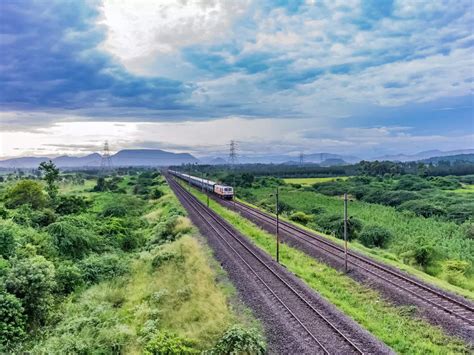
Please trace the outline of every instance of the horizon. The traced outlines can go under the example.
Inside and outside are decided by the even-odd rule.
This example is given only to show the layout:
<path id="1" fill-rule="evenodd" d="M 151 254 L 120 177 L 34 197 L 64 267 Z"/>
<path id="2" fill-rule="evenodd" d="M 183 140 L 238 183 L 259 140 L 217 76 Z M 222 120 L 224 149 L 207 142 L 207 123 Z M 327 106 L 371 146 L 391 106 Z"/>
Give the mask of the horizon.
<path id="1" fill-rule="evenodd" d="M 237 140 L 241 156 L 299 155 L 323 152 L 367 158 L 401 154 L 411 155 L 430 150 L 450 151 L 474 148 L 473 39 L 474 5 L 468 0 L 450 3 L 434 1 L 412 6 L 406 1 L 245 1 L 181 2 L 172 0 L 123 2 L 112 0 L 66 3 L 58 2 L 0 3 L 0 51 L 4 54 L 0 59 L 0 159 L 35 156 L 79 156 L 101 151 L 104 140 L 109 140 L 113 153 L 125 149 L 154 149 L 189 153 L 196 157 L 226 157 L 230 140 Z"/>
<path id="2" fill-rule="evenodd" d="M 312 152 L 304 153 L 304 156 L 323 154 L 340 155 L 343 157 L 349 157 L 364 160 L 372 160 L 391 157 L 392 156 L 403 156 L 410 157 L 425 153 L 434 152 L 430 157 L 437 157 L 436 154 L 441 154 L 450 153 L 462 151 L 474 151 L 474 147 L 470 147 L 468 148 L 449 151 L 434 150 L 420 151 L 411 154 L 406 153 L 388 154 L 380 156 L 360 156 L 341 154 L 329 152 Z M 193 157 L 199 160 L 220 159 L 228 160 L 228 156 L 224 154 L 218 155 L 195 155 L 191 153 L 183 151 L 175 152 L 168 150 L 153 148 L 125 148 L 117 151 L 109 150 L 112 157 L 116 154 L 122 151 L 131 150 L 136 151 L 140 150 L 153 151 L 159 151 L 177 154 L 189 154 Z M 52 160 L 63 157 L 72 158 L 81 158 L 97 154 L 101 156 L 103 155 L 103 151 L 97 151 L 84 154 L 70 154 L 48 155 L 34 155 L 6 157 L 0 157 L 0 162 L 14 159 L 27 158 L 43 158 Z M 283 154 L 261 155 L 258 154 L 254 155 L 239 155 L 240 158 L 250 159 L 281 158 L 286 158 L 290 159 L 295 158 L 295 162 L 299 159 L 299 155 L 289 154 Z M 237 162 L 237 164 L 248 164 L 248 162 Z M 264 164 L 271 163 L 276 163 L 269 160 Z M 472 154 L 470 153 L 455 153 L 458 154 Z"/>

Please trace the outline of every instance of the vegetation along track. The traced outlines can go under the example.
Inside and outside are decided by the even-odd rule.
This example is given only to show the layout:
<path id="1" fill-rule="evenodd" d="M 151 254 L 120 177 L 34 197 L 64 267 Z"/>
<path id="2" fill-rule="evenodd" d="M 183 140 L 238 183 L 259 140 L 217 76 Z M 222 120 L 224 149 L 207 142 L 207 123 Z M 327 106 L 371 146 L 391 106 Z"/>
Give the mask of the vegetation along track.
<path id="1" fill-rule="evenodd" d="M 448 329 L 472 341 L 474 326 L 474 305 L 469 301 L 459 296 L 450 294 L 442 290 L 437 289 L 401 271 L 373 260 L 368 257 L 348 250 L 348 263 L 351 269 L 364 273 L 368 277 L 387 284 L 398 291 L 418 300 L 417 304 L 423 303 L 429 311 L 436 310 L 435 318 L 442 314 L 446 315 L 458 325 L 448 325 Z M 286 236 L 288 240 L 297 241 L 296 247 L 303 246 L 304 251 L 313 249 L 325 254 L 338 261 L 339 267 L 344 263 L 344 248 L 328 239 L 305 230 L 295 225 L 280 219 L 279 226 L 280 233 Z M 244 216 L 252 220 L 268 231 L 275 232 L 276 217 L 238 201 L 232 202 L 215 199 L 228 208 L 236 210 Z M 445 325 L 441 321 L 439 325 Z"/>
<path id="2" fill-rule="evenodd" d="M 252 244 L 248 240 L 233 229 L 230 225 L 214 212 L 206 207 L 174 180 L 168 176 L 169 183 L 194 221 L 205 233 L 209 238 L 211 234 L 216 239 L 211 244 L 215 249 L 217 240 L 221 248 L 225 248 L 226 252 L 224 266 L 227 265 L 230 276 L 237 271 L 236 266 L 246 271 L 236 273 L 240 278 L 237 282 L 237 286 L 243 282 L 242 277 L 247 278 L 246 283 L 250 283 L 252 279 L 256 287 L 253 292 L 247 288 L 247 300 L 257 313 L 263 314 L 263 319 L 267 329 L 267 333 L 276 338 L 276 344 L 272 344 L 269 338 L 270 351 L 282 353 L 360 353 L 390 353 L 391 351 L 352 321 L 324 301 L 293 275 Z M 284 327 L 279 329 L 278 324 Z"/>

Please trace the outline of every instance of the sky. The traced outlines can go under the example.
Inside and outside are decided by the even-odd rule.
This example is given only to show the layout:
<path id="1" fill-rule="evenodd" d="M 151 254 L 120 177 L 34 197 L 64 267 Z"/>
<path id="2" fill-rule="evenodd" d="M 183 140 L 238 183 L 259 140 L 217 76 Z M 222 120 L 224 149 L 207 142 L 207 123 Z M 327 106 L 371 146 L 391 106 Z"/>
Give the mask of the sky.
<path id="1" fill-rule="evenodd" d="M 225 156 L 230 140 L 237 140 L 240 155 L 290 154 L 325 152 L 371 157 L 397 153 L 413 153 L 432 149 L 449 150 L 474 148 L 474 6 L 472 0 L 311 0 L 302 1 L 262 0 L 61 0 L 0 0 L 0 157 L 78 155 L 99 151 L 106 139 L 113 151 L 128 148 L 149 148 L 192 153 L 198 156 Z"/>

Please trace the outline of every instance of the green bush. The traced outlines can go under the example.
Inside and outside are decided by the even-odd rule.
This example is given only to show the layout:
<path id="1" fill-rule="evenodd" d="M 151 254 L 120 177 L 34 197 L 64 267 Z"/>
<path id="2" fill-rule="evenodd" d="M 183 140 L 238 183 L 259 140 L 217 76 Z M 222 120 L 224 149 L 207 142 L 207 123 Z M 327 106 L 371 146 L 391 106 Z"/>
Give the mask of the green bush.
<path id="1" fill-rule="evenodd" d="M 101 255 L 91 255 L 83 260 L 78 265 L 83 275 L 84 280 L 89 283 L 96 283 L 103 280 L 110 279 L 126 274 L 129 270 L 129 260 L 122 255 L 116 254 L 103 254 Z"/>
<path id="2" fill-rule="evenodd" d="M 359 241 L 365 246 L 370 248 L 374 247 L 378 247 L 383 248 L 392 237 L 392 233 L 388 230 L 380 226 L 373 225 L 364 227 L 362 231 L 358 237 Z"/>
<path id="3" fill-rule="evenodd" d="M 441 216 L 447 214 L 444 210 L 436 206 L 429 202 L 422 200 L 413 200 L 402 203 L 398 208 L 400 210 L 408 210 L 413 212 L 418 215 L 426 218 L 436 216 Z"/>
<path id="4" fill-rule="evenodd" d="M 110 245 L 116 248 L 119 248 L 125 251 L 130 251 L 135 249 L 143 243 L 143 238 L 139 234 L 132 232 L 132 227 L 134 226 L 134 222 L 128 219 L 124 219 L 112 217 L 112 218 L 105 220 L 103 224 L 99 225 L 98 230 L 99 235 L 103 236 L 105 241 Z"/>
<path id="5" fill-rule="evenodd" d="M 6 223 L 0 223 L 0 256 L 1 256 L 7 259 L 14 255 L 16 244 L 14 236 L 14 231 L 12 226 Z"/>
<path id="6" fill-rule="evenodd" d="M 81 196 L 72 195 L 68 196 L 63 195 L 58 197 L 58 203 L 56 208 L 56 212 L 61 215 L 73 214 L 83 212 L 91 205 L 91 202 L 87 200 Z"/>
<path id="7" fill-rule="evenodd" d="M 153 268 L 158 268 L 165 263 L 172 261 L 175 262 L 180 262 L 184 261 L 184 257 L 176 252 L 170 252 L 164 251 L 166 252 L 161 252 L 159 253 L 153 258 L 152 263 Z"/>
<path id="8" fill-rule="evenodd" d="M 47 231 L 51 236 L 56 247 L 60 254 L 66 257 L 79 259 L 83 257 L 92 250 L 94 242 L 93 234 L 87 229 L 77 227 L 68 221 L 63 220 L 52 224 L 47 227 Z"/>
<path id="9" fill-rule="evenodd" d="M 226 331 L 222 337 L 211 351 L 212 354 L 265 354 L 266 348 L 264 340 L 260 337 L 258 332 L 254 329 L 246 329 L 239 326 L 234 326 Z"/>
<path id="10" fill-rule="evenodd" d="M 157 188 L 154 188 L 150 193 L 150 198 L 153 199 L 160 199 L 163 195 L 164 197 L 164 193 L 161 189 Z"/>
<path id="11" fill-rule="evenodd" d="M 57 218 L 57 217 L 53 210 L 52 210 L 48 208 L 40 210 L 34 211 L 33 210 L 30 216 L 31 221 L 31 225 L 35 227 L 45 227 L 55 222 Z"/>
<path id="12" fill-rule="evenodd" d="M 291 220 L 301 224 L 306 225 L 312 218 L 312 216 L 310 215 L 305 214 L 304 212 L 298 211 L 299 212 L 292 213 L 289 218 Z"/>
<path id="13" fill-rule="evenodd" d="M 0 205 L 0 219 L 7 219 L 9 214 L 7 210 L 4 206 Z"/>
<path id="14" fill-rule="evenodd" d="M 462 286 L 467 280 L 465 275 L 472 265 L 469 262 L 460 260 L 446 260 L 443 264 L 443 277 L 450 283 L 455 285 Z"/>
<path id="15" fill-rule="evenodd" d="M 74 291 L 77 287 L 81 286 L 84 282 L 81 270 L 78 266 L 71 262 L 65 261 L 58 264 L 56 268 L 56 285 L 57 283 L 56 291 L 61 294 L 66 295 Z"/>
<path id="16" fill-rule="evenodd" d="M 15 345 L 19 343 L 25 336 L 25 321 L 24 310 L 20 300 L 12 294 L 0 290 L 0 353 L 7 353 L 14 349 Z"/>
<path id="17" fill-rule="evenodd" d="M 341 216 L 337 215 L 333 215 L 323 214 L 325 215 L 316 216 L 315 220 L 318 227 L 326 233 L 335 235 L 337 238 L 342 239 L 344 238 L 344 220 Z M 353 217 L 349 217 L 347 223 L 347 239 L 350 241 L 356 238 L 358 233 L 362 228 L 362 222 L 358 219 Z"/>
<path id="18" fill-rule="evenodd" d="M 42 256 L 35 256 L 30 258 L 13 261 L 12 266 L 6 278 L 5 285 L 8 292 L 13 294 L 20 299 L 24 308 L 30 324 L 38 325 L 44 322 L 53 302 L 52 293 L 56 287 L 55 276 L 55 269 L 53 264 Z"/>
<path id="19" fill-rule="evenodd" d="M 189 340 L 178 336 L 169 332 L 165 331 L 159 331 L 146 345 L 144 350 L 144 354 L 162 355 L 183 354 L 194 354 L 200 352 L 193 348 L 193 343 Z"/>
<path id="20" fill-rule="evenodd" d="M 407 251 L 401 254 L 403 261 L 408 264 L 415 264 L 423 267 L 424 268 L 431 264 L 435 257 L 435 248 L 422 240 L 414 241 L 413 246 Z"/>
<path id="21" fill-rule="evenodd" d="M 42 186 L 39 182 L 31 180 L 25 179 L 26 180 L 21 180 L 14 186 L 7 191 L 5 202 L 5 206 L 9 208 L 16 208 L 22 205 L 30 205 L 34 209 L 39 209 L 44 207 L 47 203 L 47 199 Z"/>

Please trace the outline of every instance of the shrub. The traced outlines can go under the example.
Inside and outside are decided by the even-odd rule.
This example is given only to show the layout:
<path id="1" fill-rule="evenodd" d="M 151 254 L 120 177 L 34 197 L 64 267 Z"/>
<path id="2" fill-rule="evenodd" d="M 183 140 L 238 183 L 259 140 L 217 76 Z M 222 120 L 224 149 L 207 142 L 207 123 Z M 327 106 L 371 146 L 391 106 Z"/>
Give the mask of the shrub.
<path id="1" fill-rule="evenodd" d="M 13 228 L 12 226 L 5 223 L 0 223 L 0 256 L 1 256 L 7 259 L 14 255 L 16 245 Z"/>
<path id="2" fill-rule="evenodd" d="M 25 317 L 23 313 L 24 311 L 20 300 L 13 295 L 0 290 L 0 353 L 7 353 L 12 350 L 17 343 L 22 340 L 25 335 Z"/>
<path id="3" fill-rule="evenodd" d="M 474 240 L 474 223 L 472 222 L 467 222 L 462 225 L 462 229 L 464 234 L 466 238 Z"/>
<path id="4" fill-rule="evenodd" d="M 402 204 L 397 208 L 400 210 L 407 210 L 411 211 L 420 216 L 427 217 L 425 218 L 436 216 L 441 216 L 447 213 L 443 210 L 426 201 L 412 200 L 413 201 L 408 201 Z"/>
<path id="5" fill-rule="evenodd" d="M 407 251 L 401 254 L 403 261 L 408 264 L 416 264 L 421 266 L 425 268 L 434 260 L 435 255 L 435 251 L 434 247 L 428 244 L 421 239 L 413 242 L 412 247 Z"/>
<path id="6" fill-rule="evenodd" d="M 5 210 L 5 207 L 1 205 L 0 206 L 0 219 L 7 219 L 8 217 L 8 212 L 6 208 Z"/>
<path id="7" fill-rule="evenodd" d="M 29 321 L 36 325 L 41 323 L 45 320 L 53 301 L 52 297 L 52 293 L 56 286 L 55 279 L 55 269 L 53 264 L 42 256 L 35 256 L 33 257 L 14 261 L 5 281 L 6 288 L 8 292 L 13 294 L 21 300 Z"/>
<path id="8" fill-rule="evenodd" d="M 43 186 L 38 182 L 31 180 L 25 179 L 27 180 L 21 180 L 14 186 L 7 191 L 5 205 L 9 208 L 16 208 L 22 205 L 30 205 L 34 209 L 39 209 L 45 206 L 47 201 L 46 196 L 43 190 Z"/>
<path id="9" fill-rule="evenodd" d="M 73 214 L 82 212 L 86 210 L 91 204 L 91 202 L 80 196 L 73 195 L 67 196 L 61 195 L 63 196 L 59 196 L 58 203 L 56 208 L 56 212 L 61 215 Z"/>
<path id="10" fill-rule="evenodd" d="M 93 242 L 93 235 L 88 230 L 77 227 L 67 221 L 61 221 L 49 225 L 47 229 L 48 233 L 52 236 L 53 242 L 61 255 L 72 258 L 81 258 L 91 251 Z"/>
<path id="11" fill-rule="evenodd" d="M 84 282 L 80 268 L 71 262 L 66 261 L 60 263 L 56 268 L 56 281 L 57 285 L 56 289 L 58 293 L 66 295 L 72 292 Z"/>
<path id="12" fill-rule="evenodd" d="M 106 217 L 123 217 L 127 215 L 128 214 L 127 207 L 123 205 L 108 205 L 110 206 L 106 206 L 100 214 L 101 216 Z"/>
<path id="13" fill-rule="evenodd" d="M 102 255 L 92 255 L 81 261 L 78 265 L 83 275 L 85 281 L 89 283 L 96 283 L 103 280 L 109 279 L 123 275 L 129 271 L 128 260 L 121 255 L 117 254 L 104 254 Z"/>
<path id="14" fill-rule="evenodd" d="M 370 248 L 375 247 L 379 247 L 381 248 L 385 246 L 388 241 L 392 238 L 392 233 L 388 230 L 383 227 L 379 226 L 366 226 L 363 230 L 358 237 L 359 241 L 365 246 Z"/>
<path id="15" fill-rule="evenodd" d="M 290 215 L 289 219 L 291 220 L 302 224 L 305 225 L 312 219 L 312 216 L 308 215 L 303 212 L 298 211 Z"/>
<path id="16" fill-rule="evenodd" d="M 164 197 L 164 193 L 161 189 L 157 188 L 154 188 L 150 193 L 150 198 L 153 199 L 160 199 L 163 195 Z"/>
<path id="17" fill-rule="evenodd" d="M 212 350 L 211 353 L 216 354 L 265 354 L 266 348 L 264 341 L 255 329 L 246 329 L 239 326 L 234 326 L 226 331 L 223 336 Z"/>
<path id="18" fill-rule="evenodd" d="M 317 226 L 319 227 L 326 233 L 335 235 L 337 238 L 342 239 L 344 238 L 344 219 L 338 215 L 326 215 L 317 216 L 315 218 Z M 349 217 L 347 223 L 347 238 L 349 241 L 355 239 L 358 233 L 362 228 L 362 222 L 358 219 L 353 217 Z"/>
<path id="19" fill-rule="evenodd" d="M 190 231 L 192 227 L 188 220 L 180 216 L 175 215 L 167 219 L 166 221 L 158 223 L 156 229 L 156 234 L 152 242 L 152 243 L 159 244 L 176 240 L 180 236 Z"/>
<path id="20" fill-rule="evenodd" d="M 45 227 L 55 222 L 57 217 L 53 210 L 49 209 L 37 210 L 39 211 L 33 211 L 30 216 L 31 221 L 31 225 L 37 227 Z"/>
<path id="21" fill-rule="evenodd" d="M 146 344 L 144 351 L 145 354 L 161 355 L 182 354 L 194 354 L 199 352 L 193 348 L 193 343 L 189 340 L 178 336 L 172 333 L 165 331 L 160 331 Z"/>
<path id="22" fill-rule="evenodd" d="M 135 233 L 131 230 L 131 226 L 133 226 L 133 222 L 131 221 L 113 217 L 103 222 L 103 224 L 99 225 L 99 235 L 103 235 L 108 244 L 121 249 L 125 251 L 130 251 L 136 249 L 141 243 L 143 239 L 139 235 Z"/>
<path id="23" fill-rule="evenodd" d="M 177 262 L 181 262 L 184 261 L 184 257 L 176 252 L 171 252 L 165 251 L 159 253 L 153 258 L 152 263 L 153 268 L 158 268 L 162 265 L 171 261 Z"/>
<path id="24" fill-rule="evenodd" d="M 455 285 L 462 286 L 466 281 L 465 275 L 471 266 L 470 262 L 458 260 L 448 260 L 443 263 L 443 277 L 450 283 Z"/>
<path id="25" fill-rule="evenodd" d="M 423 178 L 418 176 L 409 174 L 410 175 L 405 175 L 401 176 L 396 186 L 397 191 L 398 190 L 419 191 L 423 189 L 431 188 L 432 187 L 430 183 Z"/>

